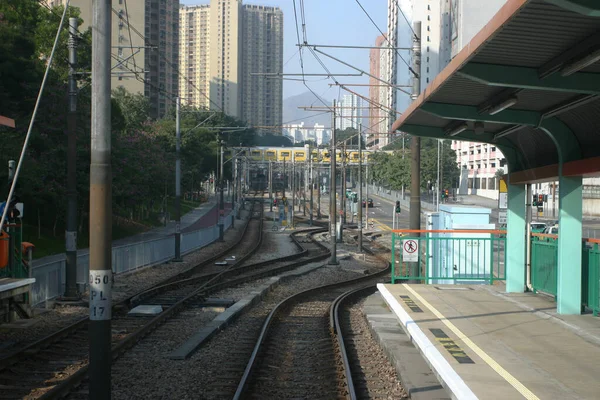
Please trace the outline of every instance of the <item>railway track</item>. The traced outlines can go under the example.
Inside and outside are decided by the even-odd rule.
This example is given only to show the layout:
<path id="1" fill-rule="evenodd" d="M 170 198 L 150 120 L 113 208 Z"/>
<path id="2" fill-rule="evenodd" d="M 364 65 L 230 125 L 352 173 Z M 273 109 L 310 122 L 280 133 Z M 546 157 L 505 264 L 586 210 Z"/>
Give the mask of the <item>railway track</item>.
<path id="1" fill-rule="evenodd" d="M 88 318 L 84 318 L 1 359 L 0 360 L 0 398 L 37 398 L 45 396 L 54 396 L 65 391 L 60 390 L 65 382 L 83 378 L 87 370 L 88 344 Z M 155 296 L 163 293 L 175 279 L 189 276 L 202 269 L 207 274 L 217 275 L 214 261 L 225 257 L 233 252 L 246 251 L 245 255 L 237 259 L 234 266 L 241 263 L 259 248 L 262 238 L 262 203 L 261 210 L 250 218 L 239 241 L 221 252 L 177 276 L 166 280 L 151 291 Z M 127 318 L 130 305 L 135 305 L 135 299 L 149 291 L 145 291 L 127 298 L 113 305 L 112 342 L 119 349 L 124 348 L 126 343 L 130 343 L 133 337 L 141 337 L 162 322 L 155 321 L 147 317 Z M 177 305 L 177 301 L 165 301 L 168 311 L 174 313 L 177 309 L 169 310 Z M 193 292 L 193 286 L 189 285 L 184 288 L 188 296 Z M 243 240 L 247 236 L 256 237 L 255 241 Z M 241 242 L 242 248 L 238 247 Z"/>
<path id="2" fill-rule="evenodd" d="M 398 399 L 407 397 L 399 382 L 395 369 L 391 365 L 379 345 L 371 336 L 368 325 L 362 312 L 362 300 L 378 289 L 373 285 L 349 291 L 336 298 L 331 305 L 329 327 L 337 342 L 337 357 L 340 363 L 344 368 L 344 386 L 347 398 L 352 400 L 359 399 Z"/>
<path id="3" fill-rule="evenodd" d="M 337 348 L 329 322 L 330 308 L 337 298 L 350 290 L 372 286 L 389 273 L 389 262 L 380 258 L 388 267 L 370 275 L 344 282 L 327 285 L 307 290 L 289 297 L 278 304 L 271 312 L 265 321 L 249 361 L 237 388 L 234 399 L 251 398 L 304 398 L 319 399 L 346 398 L 353 392 L 346 377 L 344 362 L 340 363 L 337 355 L 346 352 Z"/>
<path id="4" fill-rule="evenodd" d="M 325 247 L 309 239 L 323 229 L 313 229 L 294 233 L 293 237 L 298 247 L 303 250 L 299 253 L 259 263 L 244 265 L 243 261 L 257 249 L 261 241 L 262 229 L 257 244 L 243 257 L 239 258 L 235 264 L 222 272 L 209 272 L 181 280 L 167 283 L 129 299 L 132 306 L 144 302 L 155 305 L 161 305 L 164 311 L 157 316 L 140 316 L 132 317 L 127 314 L 129 307 L 123 304 L 115 308 L 112 323 L 113 361 L 159 326 L 168 323 L 178 324 L 177 314 L 184 310 L 200 306 L 210 294 L 222 289 L 282 272 L 327 257 L 329 253 Z M 87 370 L 87 321 L 83 321 L 76 326 L 72 326 L 38 346 L 32 346 L 14 357 L 0 369 L 0 385 L 5 384 L 4 388 L 10 391 L 6 398 L 57 398 L 64 395 L 83 382 L 84 387 Z M 261 217 L 255 223 L 262 224 Z"/>

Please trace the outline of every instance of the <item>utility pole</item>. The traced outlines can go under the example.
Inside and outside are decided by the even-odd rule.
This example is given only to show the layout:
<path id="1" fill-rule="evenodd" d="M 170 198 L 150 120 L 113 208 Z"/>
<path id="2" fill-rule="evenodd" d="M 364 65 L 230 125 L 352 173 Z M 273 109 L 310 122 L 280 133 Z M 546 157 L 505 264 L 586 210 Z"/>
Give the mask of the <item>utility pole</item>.
<path id="1" fill-rule="evenodd" d="M 112 0 L 97 0 L 92 3 L 92 78 L 90 194 L 89 299 L 89 396 L 91 400 L 111 399 L 111 355 L 112 257 L 112 202 L 111 139 L 111 64 Z"/>
<path id="2" fill-rule="evenodd" d="M 363 240 L 362 235 L 363 230 L 362 223 L 362 202 L 363 198 L 362 183 L 363 185 L 362 176 L 362 124 L 359 124 L 358 147 L 359 160 L 358 175 L 359 194 L 358 213 L 358 234 L 359 252 L 362 253 Z M 367 204 L 369 199 L 365 199 Z"/>
<path id="3" fill-rule="evenodd" d="M 291 224 L 292 230 L 294 227 L 295 206 L 296 192 L 296 187 L 295 180 L 296 182 L 295 162 L 295 158 L 293 155 L 292 162 L 292 174 L 291 189 L 292 193 L 291 214 Z"/>
<path id="4" fill-rule="evenodd" d="M 313 226 L 313 202 L 314 196 L 313 191 L 314 187 L 313 166 L 313 161 L 312 154 L 310 151 L 310 147 L 309 149 L 310 158 L 309 171 L 310 169 L 309 178 L 310 202 L 310 211 L 309 226 Z"/>
<path id="5" fill-rule="evenodd" d="M 330 198 L 330 223 L 331 257 L 328 263 L 330 265 L 338 265 L 336 253 L 337 252 L 336 233 L 336 201 L 335 197 L 336 193 L 336 144 L 335 140 L 336 126 L 336 101 L 334 98 L 333 103 L 332 134 L 330 142 L 331 144 L 330 171 L 330 188 L 329 192 Z"/>
<path id="6" fill-rule="evenodd" d="M 175 256 L 172 262 L 182 262 L 181 255 L 181 141 L 180 118 L 180 97 L 175 97 L 176 105 L 176 155 L 175 182 L 176 186 L 175 191 L 175 223 L 176 221 L 175 230 Z"/>
<path id="7" fill-rule="evenodd" d="M 303 216 L 306 216 L 306 202 L 307 182 L 307 172 L 306 165 L 303 166 L 305 167 L 301 169 L 303 178 L 302 186 L 303 190 L 303 200 L 302 204 Z M 308 155 L 310 158 L 310 151 L 308 151 Z"/>
<path id="8" fill-rule="evenodd" d="M 283 157 L 283 183 L 282 196 L 284 199 L 285 195 L 285 191 L 287 183 L 286 174 L 286 167 L 285 165 L 286 159 L 287 158 Z"/>
<path id="9" fill-rule="evenodd" d="M 366 182 L 365 189 L 366 187 L 365 206 L 365 225 L 368 230 L 368 216 L 369 204 L 368 200 L 369 196 L 369 187 L 368 189 L 369 179 L 368 168 L 369 164 L 367 163 L 365 167 L 366 171 L 365 176 L 366 174 Z"/>
<path id="10" fill-rule="evenodd" d="M 221 139 L 220 144 L 220 172 L 219 189 L 220 193 L 219 195 L 220 199 L 219 203 L 219 241 L 224 241 L 224 195 L 223 191 L 224 171 L 224 149 L 223 142 Z"/>
<path id="11" fill-rule="evenodd" d="M 409 223 L 410 229 L 421 230 L 420 216 L 421 212 L 420 179 L 420 137 L 414 135 L 411 141 L 411 185 L 410 208 L 410 218 Z M 413 77 L 413 85 L 411 98 L 415 102 L 420 93 L 421 38 L 420 40 L 421 22 L 415 22 L 413 25 L 413 30 L 415 33 L 413 40 L 413 48 L 412 67 L 414 71 L 418 71 L 417 75 Z M 410 269 L 412 277 L 418 274 L 419 267 L 418 263 L 411 263 Z M 418 233 L 414 236 L 420 236 Z"/>
<path id="12" fill-rule="evenodd" d="M 317 219 L 321 219 L 321 206 L 320 208 L 321 202 L 321 190 L 322 178 L 321 173 L 322 161 L 319 161 L 319 164 L 317 170 Z"/>
<path id="13" fill-rule="evenodd" d="M 66 282 L 63 300 L 78 300 L 79 296 L 77 288 L 76 276 L 77 274 L 77 212 L 76 165 L 77 152 L 76 143 L 77 107 L 77 92 L 78 90 L 76 77 L 77 55 L 77 30 L 78 22 L 77 18 L 69 18 L 69 39 L 68 43 L 69 55 L 69 108 L 67 117 L 68 133 L 67 174 L 67 215 L 65 240 L 66 252 Z"/>
<path id="14" fill-rule="evenodd" d="M 236 191 L 237 179 L 237 161 L 236 154 L 233 154 L 232 150 L 232 156 L 231 160 L 232 164 L 232 178 L 230 182 L 230 196 L 232 217 L 231 220 L 232 222 L 230 227 L 235 228 L 236 210 L 236 199 L 237 195 Z"/>
<path id="15" fill-rule="evenodd" d="M 441 141 L 442 140 L 438 139 L 437 154 L 437 187 L 436 196 L 437 210 L 439 213 L 440 199 L 441 182 L 440 179 L 440 147 Z"/>
<path id="16" fill-rule="evenodd" d="M 269 193 L 270 205 L 270 212 L 274 211 L 273 210 L 273 202 L 272 179 L 272 162 L 271 160 L 269 161 L 268 178 Z"/>
<path id="17" fill-rule="evenodd" d="M 345 153 L 345 141 L 341 151 L 341 167 L 340 176 L 341 180 L 340 191 L 340 209 L 341 213 L 340 220 L 340 236 L 338 242 L 343 244 L 343 228 L 346 221 L 346 208 L 345 187 L 345 167 L 344 163 Z"/>

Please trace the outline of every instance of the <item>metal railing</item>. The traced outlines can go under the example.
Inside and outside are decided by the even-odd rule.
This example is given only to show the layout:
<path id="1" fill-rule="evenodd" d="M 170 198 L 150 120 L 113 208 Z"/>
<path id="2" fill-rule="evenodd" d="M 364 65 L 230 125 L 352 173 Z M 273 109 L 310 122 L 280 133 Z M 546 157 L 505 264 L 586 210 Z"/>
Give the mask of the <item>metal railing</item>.
<path id="1" fill-rule="evenodd" d="M 538 234 L 533 233 L 531 240 L 531 281 L 534 292 L 542 292 L 557 297 L 558 290 L 557 283 L 558 257 L 558 235 Z M 600 311 L 600 250 L 599 248 L 600 240 L 596 239 L 583 238 L 582 251 L 582 273 L 581 280 L 582 296 L 581 300 L 582 306 L 592 311 L 594 315 L 598 315 Z"/>
<path id="2" fill-rule="evenodd" d="M 558 254 L 557 235 L 532 234 L 531 243 L 531 282 L 534 292 L 543 292 L 556 297 L 557 293 L 557 272 Z"/>
<path id="3" fill-rule="evenodd" d="M 112 250 L 112 265 L 113 273 L 118 275 L 165 262 L 175 257 L 175 249 L 174 236 L 170 235 L 165 237 L 118 246 L 114 246 Z M 37 305 L 57 297 L 64 293 L 65 277 L 65 261 L 64 256 L 58 255 L 47 262 L 33 267 L 32 274 L 36 281 L 32 286 L 32 304 Z M 206 246 L 219 238 L 219 230 L 217 225 L 181 234 L 181 253 L 185 254 Z M 85 252 L 77 255 L 77 283 L 81 290 L 85 290 L 89 268 L 89 253 Z M 231 226 L 233 214 L 229 213 L 224 219 L 224 231 Z"/>
<path id="4" fill-rule="evenodd" d="M 392 283 L 401 280 L 415 281 L 430 284 L 465 284 L 469 283 L 492 284 L 496 281 L 506 280 L 505 261 L 506 256 L 505 249 L 506 240 L 505 231 L 488 230 L 393 230 L 392 238 Z"/>

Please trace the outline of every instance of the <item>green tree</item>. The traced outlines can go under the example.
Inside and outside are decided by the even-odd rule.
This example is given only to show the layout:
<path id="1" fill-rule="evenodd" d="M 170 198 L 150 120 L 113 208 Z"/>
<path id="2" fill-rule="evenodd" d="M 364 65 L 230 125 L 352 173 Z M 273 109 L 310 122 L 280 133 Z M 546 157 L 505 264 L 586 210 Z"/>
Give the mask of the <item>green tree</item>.
<path id="1" fill-rule="evenodd" d="M 336 130 L 336 141 L 339 145 L 346 141 L 346 146 L 358 146 L 358 130 L 354 128 L 350 127 L 343 130 Z M 361 145 L 365 148 L 365 143 L 363 138 L 361 141 Z"/>
<path id="2" fill-rule="evenodd" d="M 373 167 L 370 178 L 379 184 L 394 190 L 398 190 L 404 186 L 405 188 L 410 187 L 411 177 L 411 155 L 410 151 L 406 151 L 403 158 L 401 152 L 395 152 L 392 154 L 380 152 L 375 153 L 371 158 Z M 437 160 L 437 140 L 428 138 L 422 138 L 421 143 L 421 187 L 423 190 L 427 189 L 427 181 L 434 182 L 437 180 L 438 163 Z M 455 185 L 460 174 L 456 161 L 456 153 L 451 149 L 449 141 L 444 141 L 441 149 L 440 174 L 441 181 L 440 186 L 441 189 L 449 189 Z"/>

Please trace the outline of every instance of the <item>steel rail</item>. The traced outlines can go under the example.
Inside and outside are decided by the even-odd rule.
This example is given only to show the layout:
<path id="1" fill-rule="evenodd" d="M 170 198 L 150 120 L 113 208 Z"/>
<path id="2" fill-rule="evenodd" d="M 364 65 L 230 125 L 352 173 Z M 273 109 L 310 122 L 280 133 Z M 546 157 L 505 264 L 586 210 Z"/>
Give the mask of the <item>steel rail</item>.
<path id="1" fill-rule="evenodd" d="M 175 315 L 186 306 L 187 303 L 199 297 L 204 298 L 211 293 L 230 287 L 275 274 L 312 262 L 316 259 L 322 259 L 327 258 L 330 254 L 323 254 L 276 268 L 256 273 L 243 277 L 209 285 L 213 280 L 205 283 L 200 287 L 192 292 L 164 311 L 135 332 L 115 344 L 112 348 L 111 355 L 113 362 L 126 351 L 167 320 Z M 85 379 L 89 365 L 85 365 L 75 373 L 64 380 L 43 395 L 40 399 L 54 399 L 62 397 L 69 393 L 73 387 L 77 386 Z M 322 229 L 295 232 L 299 234 L 308 232 L 311 239 L 313 235 L 325 231 Z M 316 241 L 312 241 L 323 249 L 327 249 Z M 270 260 L 270 263 L 281 261 L 278 259 Z M 285 256 L 281 258 L 286 258 L 290 256 Z"/>
<path id="2" fill-rule="evenodd" d="M 377 277 L 382 276 L 389 273 L 391 265 L 386 259 L 387 268 L 372 274 L 338 283 L 324 285 L 306 290 L 288 297 L 277 304 L 267 317 L 264 323 L 254 348 L 234 396 L 233 400 L 239 400 L 242 398 L 244 391 L 248 385 L 252 374 L 257 366 L 258 357 L 261 352 L 269 334 L 269 330 L 274 322 L 277 315 L 289 306 L 300 301 L 306 297 L 323 291 L 328 289 L 337 288 L 370 280 Z"/>

